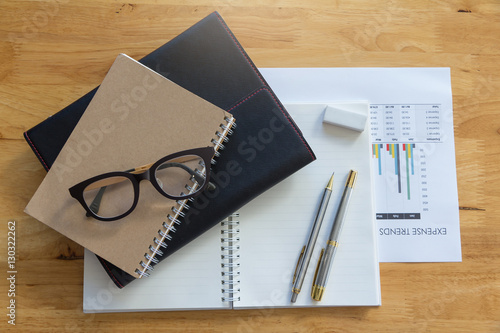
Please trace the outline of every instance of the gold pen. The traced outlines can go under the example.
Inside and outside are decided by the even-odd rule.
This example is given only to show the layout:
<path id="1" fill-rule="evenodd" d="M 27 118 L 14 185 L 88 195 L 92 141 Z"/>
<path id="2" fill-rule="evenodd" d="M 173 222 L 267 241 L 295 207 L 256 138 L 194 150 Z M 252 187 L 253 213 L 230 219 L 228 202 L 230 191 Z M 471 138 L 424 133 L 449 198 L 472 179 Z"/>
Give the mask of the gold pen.
<path id="1" fill-rule="evenodd" d="M 315 273 L 311 295 L 314 300 L 319 301 L 322 299 L 325 288 L 328 278 L 332 262 L 339 244 L 338 241 L 341 230 L 347 213 L 347 210 L 358 172 L 351 170 L 348 177 L 344 191 L 342 195 L 338 210 L 336 214 L 331 232 L 326 246 L 326 250 L 322 249 Z"/>
<path id="2" fill-rule="evenodd" d="M 291 303 L 295 303 L 297 297 L 300 292 L 312 254 L 326 210 L 332 191 L 334 174 L 333 173 L 325 189 L 319 206 L 309 238 L 306 246 L 303 247 L 294 273 L 293 282 Z"/>

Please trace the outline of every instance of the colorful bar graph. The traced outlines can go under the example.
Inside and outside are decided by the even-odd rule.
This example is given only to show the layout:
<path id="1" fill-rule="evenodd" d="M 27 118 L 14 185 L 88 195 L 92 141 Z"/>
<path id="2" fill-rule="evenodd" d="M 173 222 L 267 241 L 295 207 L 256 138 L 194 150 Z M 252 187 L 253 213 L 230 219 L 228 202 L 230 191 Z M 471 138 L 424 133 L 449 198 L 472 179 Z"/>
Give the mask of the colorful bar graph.
<path id="1" fill-rule="evenodd" d="M 413 151 L 415 147 L 415 143 L 389 143 L 387 144 L 372 144 L 372 157 L 377 159 L 378 171 L 378 175 L 383 176 L 382 159 L 388 157 L 394 159 L 394 174 L 397 178 L 398 193 L 402 193 L 402 177 L 406 176 L 406 188 L 407 200 L 411 200 L 410 177 L 415 176 L 414 159 Z M 401 158 L 404 158 L 405 164 L 405 175 L 402 174 L 401 169 Z M 385 150 L 388 154 L 381 154 Z"/>

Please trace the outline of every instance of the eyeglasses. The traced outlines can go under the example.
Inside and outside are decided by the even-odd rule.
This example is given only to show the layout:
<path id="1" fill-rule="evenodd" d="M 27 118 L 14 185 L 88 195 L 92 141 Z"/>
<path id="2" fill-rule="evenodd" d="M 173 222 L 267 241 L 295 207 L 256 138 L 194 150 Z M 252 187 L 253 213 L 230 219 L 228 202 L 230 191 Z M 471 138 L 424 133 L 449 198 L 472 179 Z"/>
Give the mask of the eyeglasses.
<path id="1" fill-rule="evenodd" d="M 215 152 L 213 146 L 182 151 L 164 157 L 156 162 L 130 170 L 106 173 L 91 178 L 73 186 L 69 190 L 71 196 L 78 200 L 84 208 L 89 216 L 101 221 L 114 221 L 129 215 L 136 207 L 139 197 L 139 183 L 143 180 L 149 180 L 156 190 L 166 197 L 173 200 L 188 199 L 200 194 L 209 184 L 210 163 Z"/>

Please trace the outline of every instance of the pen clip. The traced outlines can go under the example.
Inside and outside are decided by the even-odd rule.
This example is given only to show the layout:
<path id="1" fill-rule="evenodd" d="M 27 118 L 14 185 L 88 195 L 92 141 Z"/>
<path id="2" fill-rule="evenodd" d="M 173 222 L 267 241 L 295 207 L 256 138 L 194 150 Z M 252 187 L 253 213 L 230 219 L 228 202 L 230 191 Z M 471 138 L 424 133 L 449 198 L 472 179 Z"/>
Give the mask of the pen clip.
<path id="1" fill-rule="evenodd" d="M 298 269 L 304 254 L 306 246 L 303 246 L 303 247 L 299 256 L 297 264 L 294 272 L 292 284 L 296 283 L 295 282 Z"/>

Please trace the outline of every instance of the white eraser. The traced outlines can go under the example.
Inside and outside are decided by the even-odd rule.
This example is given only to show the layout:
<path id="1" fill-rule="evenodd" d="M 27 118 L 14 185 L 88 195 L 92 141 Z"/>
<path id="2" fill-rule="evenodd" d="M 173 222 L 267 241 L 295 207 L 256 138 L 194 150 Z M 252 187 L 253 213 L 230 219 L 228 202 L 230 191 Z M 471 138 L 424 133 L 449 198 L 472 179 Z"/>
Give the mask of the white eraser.
<path id="1" fill-rule="evenodd" d="M 324 114 L 323 122 L 339 126 L 360 132 L 364 131 L 366 125 L 366 121 L 368 116 L 369 104 L 364 102 L 354 102 L 356 103 L 329 104 L 326 108 Z"/>

